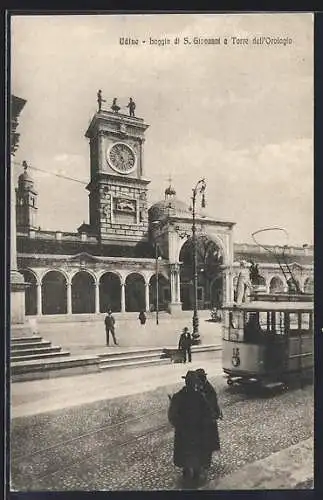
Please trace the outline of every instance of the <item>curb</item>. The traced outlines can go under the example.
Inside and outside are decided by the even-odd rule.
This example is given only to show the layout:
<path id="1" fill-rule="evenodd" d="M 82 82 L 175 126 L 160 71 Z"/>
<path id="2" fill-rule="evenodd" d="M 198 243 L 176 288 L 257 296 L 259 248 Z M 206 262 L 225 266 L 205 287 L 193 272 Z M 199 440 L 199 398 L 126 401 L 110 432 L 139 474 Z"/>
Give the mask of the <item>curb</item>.
<path id="1" fill-rule="evenodd" d="M 314 462 L 313 437 L 312 437 L 273 454 L 265 458 L 246 465 L 237 471 L 215 480 L 210 481 L 204 489 L 209 490 L 252 490 L 262 489 L 266 490 L 293 489 L 305 489 L 312 488 L 314 473 Z"/>

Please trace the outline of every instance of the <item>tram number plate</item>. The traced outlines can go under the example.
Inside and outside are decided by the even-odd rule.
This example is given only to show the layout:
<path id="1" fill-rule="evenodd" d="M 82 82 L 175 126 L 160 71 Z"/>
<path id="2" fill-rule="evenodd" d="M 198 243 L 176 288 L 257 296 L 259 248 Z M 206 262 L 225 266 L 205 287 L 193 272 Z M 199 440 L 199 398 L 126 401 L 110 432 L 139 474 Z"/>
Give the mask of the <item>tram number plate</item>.
<path id="1" fill-rule="evenodd" d="M 240 357 L 239 348 L 233 348 L 232 355 L 232 364 L 234 367 L 238 367 L 240 364 Z"/>

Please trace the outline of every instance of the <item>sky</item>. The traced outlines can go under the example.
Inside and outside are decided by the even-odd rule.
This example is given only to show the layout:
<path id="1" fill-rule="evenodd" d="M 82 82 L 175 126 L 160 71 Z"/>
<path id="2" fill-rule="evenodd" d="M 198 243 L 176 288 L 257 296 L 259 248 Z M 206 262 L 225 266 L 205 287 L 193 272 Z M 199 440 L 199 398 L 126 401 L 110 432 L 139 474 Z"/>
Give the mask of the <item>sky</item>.
<path id="1" fill-rule="evenodd" d="M 43 229 L 73 231 L 84 221 L 88 223 L 88 192 L 84 189 L 90 175 L 89 144 L 84 134 L 97 108 L 96 92 L 100 88 L 109 106 L 115 96 L 123 107 L 131 95 L 137 103 L 136 114 L 150 125 L 146 133 L 144 164 L 145 177 L 151 180 L 149 187 L 149 204 L 163 199 L 170 175 L 179 199 L 190 204 L 192 189 L 200 178 L 205 177 L 207 184 L 206 198 L 208 215 L 236 223 L 234 237 L 236 242 L 252 242 L 251 233 L 261 228 L 276 226 L 285 228 L 289 236 L 289 244 L 313 243 L 313 14 L 262 14 L 103 15 L 69 16 L 13 16 L 11 28 L 11 93 L 28 100 L 19 120 L 20 145 L 14 160 L 16 177 L 22 172 L 21 163 L 24 159 L 32 166 L 49 172 L 31 171 L 38 193 L 38 224 Z M 184 45 L 184 37 L 221 38 L 220 45 Z M 291 44 L 252 44 L 253 37 L 288 38 Z M 120 37 L 138 38 L 138 45 L 120 45 Z M 172 45 L 150 45 L 150 39 L 170 39 Z M 84 184 L 54 177 L 52 172 L 82 180 Z M 248 44 L 234 44 L 232 37 L 248 39 Z M 175 37 L 181 38 L 178 45 L 173 44 Z"/>

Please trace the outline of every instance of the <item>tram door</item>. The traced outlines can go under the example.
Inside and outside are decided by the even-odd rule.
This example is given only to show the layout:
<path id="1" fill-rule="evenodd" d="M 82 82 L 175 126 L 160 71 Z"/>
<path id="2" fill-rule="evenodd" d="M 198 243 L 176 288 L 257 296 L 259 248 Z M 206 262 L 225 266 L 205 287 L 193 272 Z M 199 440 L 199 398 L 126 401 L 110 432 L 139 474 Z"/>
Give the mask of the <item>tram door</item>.
<path id="1" fill-rule="evenodd" d="M 286 351 L 286 339 L 284 321 L 284 313 L 282 312 L 271 311 L 264 313 L 267 317 L 266 346 L 264 359 L 265 367 L 265 371 L 274 374 L 279 374 L 284 372 Z"/>

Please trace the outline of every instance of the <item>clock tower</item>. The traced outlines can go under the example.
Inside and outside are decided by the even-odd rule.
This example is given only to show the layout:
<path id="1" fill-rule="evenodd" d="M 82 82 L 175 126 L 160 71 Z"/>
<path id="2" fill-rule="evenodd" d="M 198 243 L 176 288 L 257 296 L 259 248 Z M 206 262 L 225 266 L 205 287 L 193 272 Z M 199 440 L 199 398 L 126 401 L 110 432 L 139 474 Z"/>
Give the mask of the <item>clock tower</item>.
<path id="1" fill-rule="evenodd" d="M 90 141 L 90 156 L 91 180 L 87 187 L 89 194 L 90 232 L 97 235 L 101 242 L 133 245 L 147 240 L 148 222 L 147 187 L 150 181 L 144 179 L 143 158 L 144 134 L 148 126 L 143 119 L 116 112 L 101 109 L 94 115 L 85 135 Z"/>

